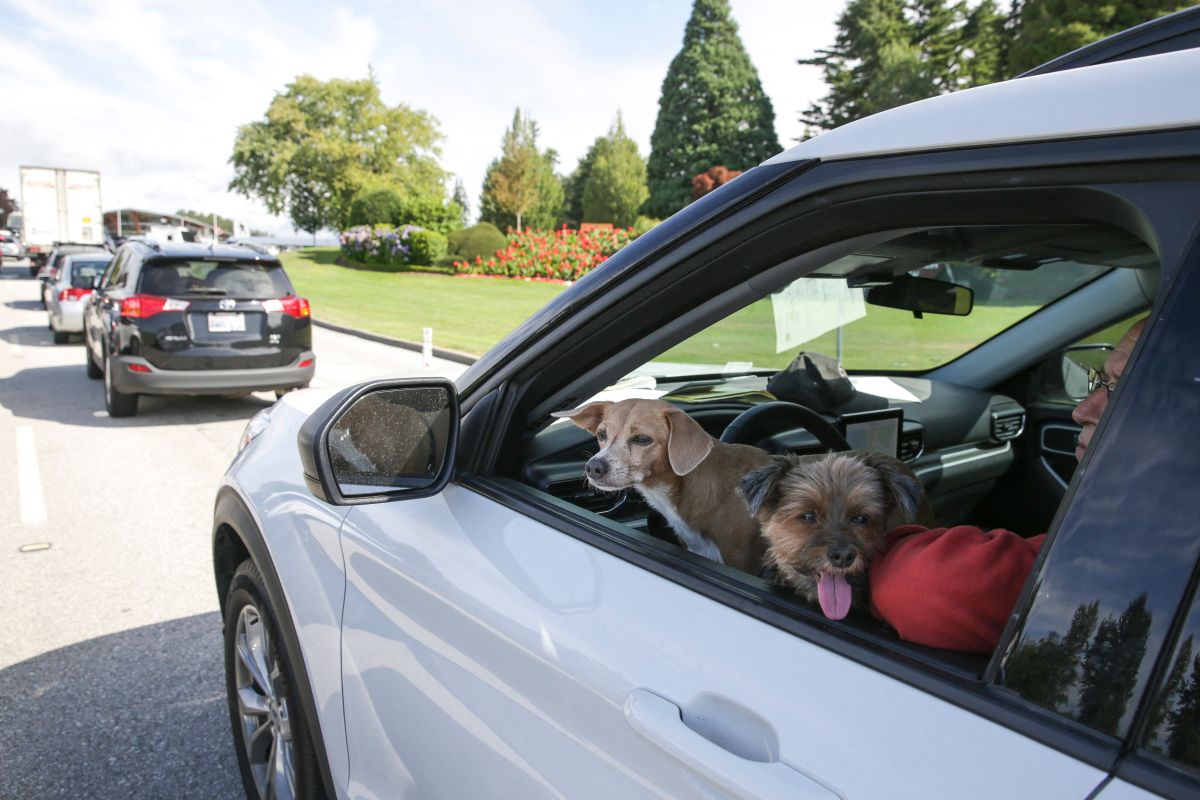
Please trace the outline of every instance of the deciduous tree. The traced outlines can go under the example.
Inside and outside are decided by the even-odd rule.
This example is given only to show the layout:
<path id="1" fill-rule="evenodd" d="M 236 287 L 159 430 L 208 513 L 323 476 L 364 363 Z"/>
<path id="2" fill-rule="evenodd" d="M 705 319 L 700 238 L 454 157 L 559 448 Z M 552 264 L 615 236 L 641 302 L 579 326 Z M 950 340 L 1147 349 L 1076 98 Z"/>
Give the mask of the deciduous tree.
<path id="1" fill-rule="evenodd" d="M 239 127 L 231 160 L 235 173 L 229 188 L 262 201 L 273 214 L 287 213 L 298 228 L 312 232 L 324 227 L 340 227 L 346 224 L 352 198 L 368 184 L 383 182 L 404 194 L 444 199 L 446 174 L 438 164 L 440 135 L 436 119 L 426 113 L 403 105 L 389 106 L 383 102 L 374 75 L 358 80 L 333 79 L 325 83 L 305 74 L 297 78 L 272 100 L 263 119 Z"/>
<path id="2" fill-rule="evenodd" d="M 690 202 L 692 176 L 719 164 L 742 171 L 756 165 L 781 150 L 775 130 L 773 105 L 763 91 L 759 76 L 741 41 L 727 0 L 696 0 L 686 26 L 682 49 L 672 60 L 663 83 L 647 168 L 650 197 L 645 210 L 653 216 L 666 217 Z"/>
<path id="3" fill-rule="evenodd" d="M 490 165 L 486 174 L 481 199 L 481 220 L 490 222 L 501 228 L 530 226 L 540 228 L 551 228 L 558 218 L 563 205 L 563 189 L 561 179 L 553 172 L 558 154 L 552 149 L 540 151 L 537 145 L 537 126 L 535 120 L 516 109 L 511 127 L 506 130 L 502 142 L 502 155 Z"/>

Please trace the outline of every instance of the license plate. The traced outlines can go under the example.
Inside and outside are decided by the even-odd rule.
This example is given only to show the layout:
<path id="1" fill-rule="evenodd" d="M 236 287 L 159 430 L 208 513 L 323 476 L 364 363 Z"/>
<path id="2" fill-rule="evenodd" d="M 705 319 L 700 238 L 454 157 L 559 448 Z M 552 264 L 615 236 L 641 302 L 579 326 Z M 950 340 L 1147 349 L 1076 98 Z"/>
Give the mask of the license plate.
<path id="1" fill-rule="evenodd" d="M 229 313 L 218 313 L 214 312 L 208 314 L 208 332 L 215 332 L 227 333 L 236 332 L 242 332 L 246 331 L 244 314 L 239 312 Z"/>

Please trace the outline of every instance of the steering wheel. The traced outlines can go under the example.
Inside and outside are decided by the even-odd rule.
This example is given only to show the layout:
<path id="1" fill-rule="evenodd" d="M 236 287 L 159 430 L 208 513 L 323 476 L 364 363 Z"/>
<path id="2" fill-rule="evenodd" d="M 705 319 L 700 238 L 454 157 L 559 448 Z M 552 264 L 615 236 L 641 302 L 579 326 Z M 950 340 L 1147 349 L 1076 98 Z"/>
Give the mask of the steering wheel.
<path id="1" fill-rule="evenodd" d="M 756 405 L 740 413 L 725 429 L 720 438 L 721 442 L 757 445 L 779 431 L 800 427 L 813 434 L 824 447 L 834 451 L 842 451 L 853 449 L 837 428 L 814 411 L 802 405 L 783 401 L 775 401 Z M 772 453 L 779 448 L 764 448 Z"/>

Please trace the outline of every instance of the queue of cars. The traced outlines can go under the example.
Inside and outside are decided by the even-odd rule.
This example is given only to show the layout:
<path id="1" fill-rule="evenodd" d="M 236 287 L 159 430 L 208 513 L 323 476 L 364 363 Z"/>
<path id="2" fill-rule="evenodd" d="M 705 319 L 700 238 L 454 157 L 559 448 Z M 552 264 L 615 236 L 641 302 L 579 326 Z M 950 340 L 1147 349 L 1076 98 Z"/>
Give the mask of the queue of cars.
<path id="1" fill-rule="evenodd" d="M 273 390 L 278 396 L 309 384 L 315 371 L 309 302 L 297 295 L 277 257 L 253 245 L 195 244 L 136 237 L 124 241 L 113 254 L 100 246 L 57 244 L 39 271 L 39 292 L 56 344 L 66 343 L 72 335 L 83 335 L 87 377 L 103 380 L 105 406 L 111 417 L 136 415 L 139 395 L 231 395 Z"/>
<path id="2" fill-rule="evenodd" d="M 1131 37 L 1100 45 L 1105 58 L 897 108 L 813 138 L 748 171 L 646 233 L 549 303 L 454 381 L 409 378 L 289 395 L 252 419 L 215 500 L 212 546 L 232 732 L 248 797 L 793 798 L 899 797 L 1194 798 L 1200 792 L 1200 540 L 1195 527 L 1200 442 L 1200 238 L 1200 50 L 1139 54 Z M 604 399 L 653 396 L 670 402 L 715 436 L 789 454 L 819 449 L 808 408 L 763 402 L 767 382 L 800 350 L 836 353 L 860 392 L 874 396 L 898 431 L 893 446 L 921 480 L 941 525 L 973 524 L 1048 537 L 995 652 L 980 656 L 912 645 L 865 611 L 836 622 L 767 580 L 691 553 L 636 494 L 593 493 L 581 480 L 596 439 L 552 413 Z M 1073 353 L 1112 346 L 1135 319 L 1150 319 L 1118 383 L 1091 388 Z M 1073 407 L 1090 389 L 1113 392 L 1098 434 L 1076 470 Z M 849 415 L 821 411 L 826 424 L 849 426 Z"/>

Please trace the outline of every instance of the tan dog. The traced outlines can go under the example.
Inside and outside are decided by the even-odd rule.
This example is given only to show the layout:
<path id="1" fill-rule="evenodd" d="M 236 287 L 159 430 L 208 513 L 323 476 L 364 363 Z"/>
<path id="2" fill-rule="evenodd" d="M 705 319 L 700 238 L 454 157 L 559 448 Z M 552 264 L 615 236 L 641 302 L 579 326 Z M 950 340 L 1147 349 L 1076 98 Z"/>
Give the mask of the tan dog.
<path id="1" fill-rule="evenodd" d="M 739 481 L 749 472 L 770 463 L 770 456 L 760 449 L 747 445 L 722 443 L 711 436 L 690 416 L 663 400 L 634 399 L 617 402 L 594 402 L 572 411 L 554 412 L 555 416 L 566 417 L 596 436 L 601 450 L 585 464 L 585 475 L 592 485 L 604 491 L 635 487 L 652 507 L 663 515 L 684 545 L 690 551 L 755 574 L 760 568 L 764 548 L 757 523 L 736 493 Z"/>
<path id="2" fill-rule="evenodd" d="M 816 456 L 776 456 L 770 464 L 746 476 L 739 485 L 748 506 L 760 522 L 767 545 L 765 564 L 775 581 L 789 586 L 810 602 L 817 601 L 826 617 L 842 620 L 853 606 L 865 609 L 867 597 L 866 571 L 871 561 L 881 550 L 887 533 L 898 526 L 915 522 L 934 525 L 921 482 L 907 465 L 897 459 L 869 451 L 848 451 Z"/>

